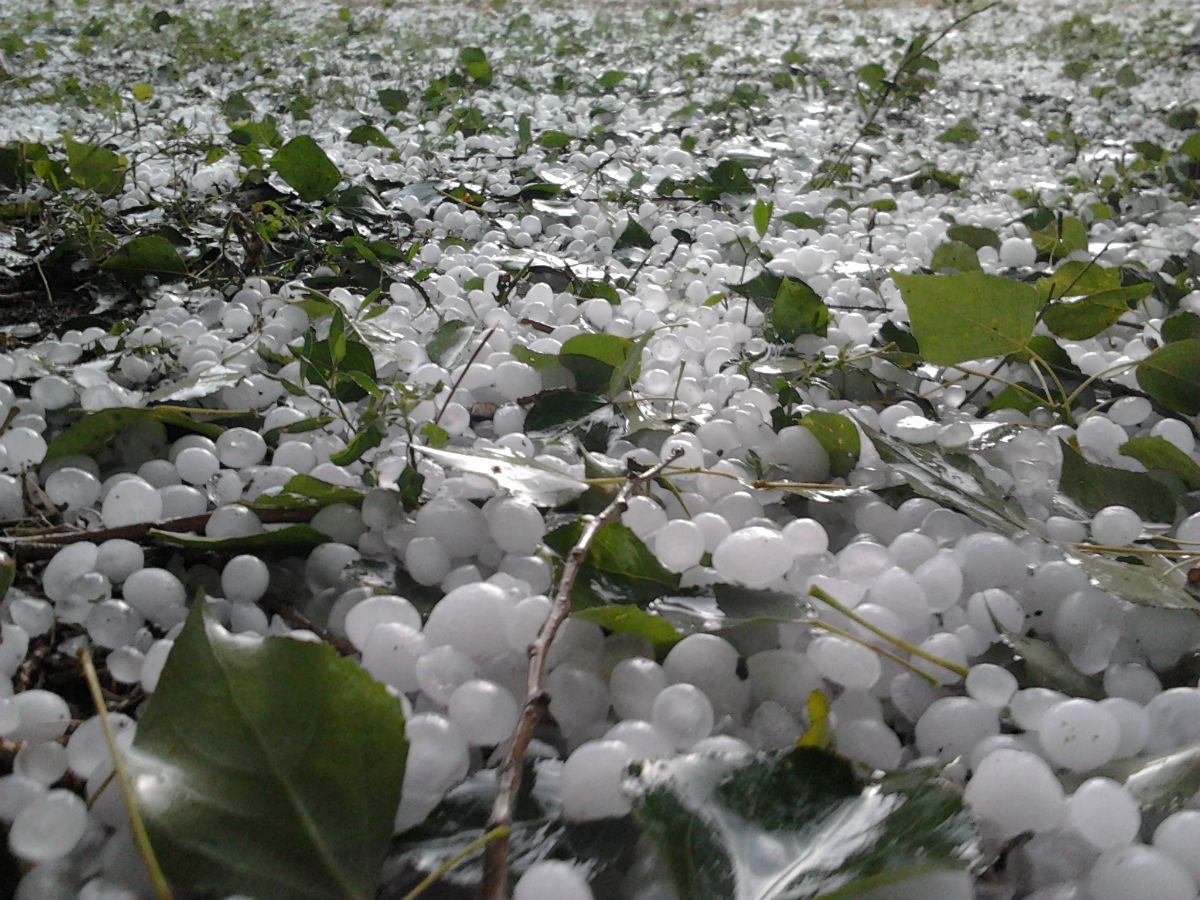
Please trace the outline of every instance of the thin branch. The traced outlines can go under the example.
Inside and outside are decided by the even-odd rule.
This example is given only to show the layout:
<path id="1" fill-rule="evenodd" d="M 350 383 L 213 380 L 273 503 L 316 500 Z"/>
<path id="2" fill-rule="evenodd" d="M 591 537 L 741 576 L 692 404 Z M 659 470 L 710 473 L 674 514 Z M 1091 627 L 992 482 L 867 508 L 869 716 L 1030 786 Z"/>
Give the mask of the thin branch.
<path id="1" fill-rule="evenodd" d="M 682 454 L 681 448 L 661 462 L 639 473 L 630 472 L 620 489 L 601 513 L 587 521 L 577 542 L 568 554 L 547 620 L 530 648 L 526 684 L 526 695 L 519 719 L 501 764 L 497 785 L 497 793 L 487 826 L 488 832 L 511 827 L 523 763 L 535 728 L 541 719 L 548 700 L 544 686 L 550 646 L 557 632 L 571 612 L 570 599 L 573 587 L 590 548 L 600 529 L 622 513 L 630 496 L 638 487 L 657 477 Z M 502 900 L 506 897 L 509 839 L 505 834 L 488 845 L 485 852 L 482 897 L 486 900 Z"/>

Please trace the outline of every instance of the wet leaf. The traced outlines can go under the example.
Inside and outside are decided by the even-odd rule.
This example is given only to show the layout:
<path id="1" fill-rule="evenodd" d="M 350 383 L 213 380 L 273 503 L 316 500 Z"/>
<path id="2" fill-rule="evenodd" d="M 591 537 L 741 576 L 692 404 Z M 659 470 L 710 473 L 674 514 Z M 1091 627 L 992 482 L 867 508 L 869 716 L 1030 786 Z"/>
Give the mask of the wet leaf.
<path id="1" fill-rule="evenodd" d="M 1174 522 L 1176 503 L 1170 489 L 1149 475 L 1097 464 L 1088 461 L 1076 447 L 1067 442 L 1061 442 L 1063 461 L 1059 487 L 1062 492 L 1088 512 L 1094 513 L 1107 506 L 1122 505 L 1134 510 L 1145 522 Z"/>
<path id="2" fill-rule="evenodd" d="M 557 390 L 544 393 L 538 396 L 531 405 L 526 416 L 525 427 L 528 432 L 543 432 L 580 424 L 586 419 L 609 405 L 607 401 L 593 394 L 571 390 Z"/>
<path id="3" fill-rule="evenodd" d="M 169 546 L 201 551 L 248 553 L 256 552 L 282 554 L 306 554 L 316 547 L 331 540 L 328 535 L 308 525 L 299 524 L 243 536 L 228 538 L 211 538 L 200 535 L 151 529 L 149 533 L 157 542 Z"/>
<path id="4" fill-rule="evenodd" d="M 1119 289 L 1121 285 L 1120 270 L 1108 267 L 1092 262 L 1076 260 L 1068 260 L 1059 265 L 1051 276 L 1038 278 L 1036 283 L 1038 291 L 1046 300 L 1055 300 L 1069 296 L 1084 296 Z"/>
<path id="5" fill-rule="evenodd" d="M 484 51 L 477 47 L 465 47 L 458 53 L 458 61 L 466 75 L 472 79 L 478 86 L 489 86 L 493 79 L 493 69 Z"/>
<path id="6" fill-rule="evenodd" d="M 350 142 L 355 144 L 382 147 L 393 147 L 393 145 L 383 132 L 371 125 L 364 124 L 355 127 L 348 134 L 346 139 Z"/>
<path id="7" fill-rule="evenodd" d="M 774 208 L 773 202 L 766 202 L 759 199 L 755 202 L 752 213 L 755 229 L 760 239 L 766 235 L 773 212 Z"/>
<path id="8" fill-rule="evenodd" d="M 579 389 L 591 393 L 611 390 L 615 374 L 619 371 L 627 371 L 631 380 L 637 378 L 637 365 L 640 361 L 640 351 L 634 341 L 628 338 L 605 334 L 580 334 L 569 338 L 562 345 L 559 356 L 559 362 L 574 375 Z M 635 354 L 634 366 L 627 365 Z"/>
<path id="9" fill-rule="evenodd" d="M 1109 777 L 1124 784 L 1137 800 L 1143 812 L 1164 816 L 1187 807 L 1200 789 L 1200 744 L 1193 744 L 1158 756 L 1138 757 L 1113 763 L 1093 772 L 1087 773 L 1088 777 L 1095 776 Z"/>
<path id="10" fill-rule="evenodd" d="M 591 544 L 574 586 L 572 597 L 572 610 L 577 611 L 592 607 L 613 604 L 634 603 L 644 606 L 656 598 L 678 591 L 679 576 L 666 570 L 636 534 L 620 522 L 609 522 L 600 528 Z M 584 525 L 580 518 L 548 533 L 545 538 L 545 544 L 564 559 L 580 538 Z"/>
<path id="11" fill-rule="evenodd" d="M 636 247 L 646 249 L 652 249 L 656 244 L 644 227 L 635 219 L 631 217 L 614 245 L 614 250 L 619 250 L 628 247 Z"/>
<path id="12" fill-rule="evenodd" d="M 444 466 L 487 477 L 516 496 L 527 498 L 539 506 L 554 507 L 571 501 L 587 490 L 588 486 L 585 481 L 551 466 L 500 448 L 455 449 L 420 446 L 413 449 Z"/>
<path id="13" fill-rule="evenodd" d="M 816 230 L 826 226 L 827 219 L 812 216 L 802 212 L 794 212 L 783 215 L 779 218 L 798 228 Z"/>
<path id="14" fill-rule="evenodd" d="M 331 484 L 306 474 L 297 474 L 290 479 L 283 486 L 280 493 L 275 495 L 263 495 L 248 504 L 252 508 L 273 508 L 302 509 L 319 508 L 337 503 L 360 505 L 365 495 L 363 491 L 347 487 Z"/>
<path id="15" fill-rule="evenodd" d="M 397 89 L 381 89 L 377 91 L 377 98 L 384 110 L 393 115 L 407 108 L 409 101 L 409 97 L 405 91 Z"/>
<path id="16" fill-rule="evenodd" d="M 688 755 L 636 765 L 626 785 L 635 794 L 635 814 L 669 870 L 679 895 L 694 900 L 766 900 L 775 898 L 852 897 L 875 888 L 938 872 L 960 873 L 965 886 L 971 885 L 966 869 L 978 858 L 977 836 L 959 795 L 926 772 L 904 772 L 875 783 L 859 784 L 849 761 L 816 747 L 798 747 L 786 751 L 743 757 Z"/>
<path id="17" fill-rule="evenodd" d="M 178 278 L 187 276 L 188 270 L 186 263 L 167 239 L 159 235 L 148 235 L 133 238 L 121 246 L 101 264 L 101 268 L 122 275 L 137 277 L 152 275 L 164 278 Z"/>
<path id="18" fill-rule="evenodd" d="M 930 264 L 930 268 L 935 272 L 954 271 L 958 272 L 981 271 L 976 249 L 967 244 L 956 240 L 939 245 L 933 252 Z"/>
<path id="19" fill-rule="evenodd" d="M 766 310 L 774 303 L 783 283 L 783 278 L 764 269 L 760 274 L 749 280 L 735 285 L 731 284 L 725 285 L 732 291 L 752 301 L 761 309 Z"/>
<path id="20" fill-rule="evenodd" d="M 84 144 L 68 139 L 66 143 L 66 150 L 72 178 L 80 186 L 104 196 L 112 195 L 121 190 L 124 184 L 126 165 L 125 159 L 106 147 L 99 145 Z"/>
<path id="21" fill-rule="evenodd" d="M 355 663 L 324 644 L 281 637 L 263 639 L 232 635 L 206 615 L 203 601 L 197 601 L 176 640 L 154 694 L 141 717 L 130 760 L 133 788 L 158 859 L 178 894 L 248 894 L 268 900 L 297 898 L 366 900 L 375 896 L 400 794 L 407 748 L 401 705 Z"/>
<path id="22" fill-rule="evenodd" d="M 1056 335 L 1071 340 L 1082 340 L 1096 336 L 1115 324 L 1121 316 L 1130 311 L 1129 301 L 1143 300 L 1154 288 L 1148 283 L 1090 294 L 1074 302 L 1054 304 L 1044 311 L 1043 321 L 1049 330 Z"/>
<path id="23" fill-rule="evenodd" d="M 631 603 L 620 603 L 611 605 L 591 607 L 574 612 L 573 617 L 594 623 L 612 632 L 634 634 L 647 638 L 657 647 L 667 647 L 681 640 L 684 635 L 662 617 Z"/>
<path id="24" fill-rule="evenodd" d="M 771 311 L 771 322 L 779 336 L 786 341 L 792 341 L 804 334 L 826 335 L 830 313 L 820 297 L 809 285 L 798 279 L 784 278 L 775 296 Z"/>
<path id="25" fill-rule="evenodd" d="M 947 238 L 951 241 L 961 242 L 977 250 L 985 246 L 989 246 L 998 250 L 1002 244 L 998 235 L 993 229 L 978 226 L 962 225 L 953 225 L 947 231 Z"/>
<path id="26" fill-rule="evenodd" d="M 1190 339 L 1200 339 L 1200 315 L 1190 312 L 1181 312 L 1164 320 L 1161 327 L 1161 332 L 1163 339 L 1167 343 Z"/>
<path id="27" fill-rule="evenodd" d="M 1172 411 L 1195 415 L 1200 413 L 1200 339 L 1189 338 L 1164 345 L 1153 352 L 1139 363 L 1136 370 L 1136 376 L 1139 386 L 1155 399 Z"/>
<path id="28" fill-rule="evenodd" d="M 225 388 L 235 385 L 247 376 L 247 371 L 217 364 L 161 386 L 143 398 L 142 402 L 148 405 L 169 402 L 181 402 L 209 396 Z"/>
<path id="29" fill-rule="evenodd" d="M 128 428 L 138 422 L 152 421 L 198 433 L 210 438 L 216 438 L 223 431 L 221 427 L 211 422 L 194 420 L 189 414 L 204 412 L 180 407 L 161 406 L 150 408 L 128 407 L 117 407 L 90 412 L 73 422 L 49 442 L 44 462 L 65 455 L 93 455 Z"/>
<path id="30" fill-rule="evenodd" d="M 1085 675 L 1076 668 L 1057 646 L 1037 638 L 1006 633 L 1001 635 L 1001 641 L 1013 654 L 1013 659 L 1004 660 L 1005 667 L 1014 673 L 1021 688 L 1040 687 L 1056 690 L 1071 696 L 1098 700 L 1105 696 L 1103 686 L 1098 679 Z"/>
<path id="31" fill-rule="evenodd" d="M 716 584 L 686 593 L 678 592 L 663 596 L 649 605 L 649 611 L 658 614 L 684 635 L 700 632 L 718 632 L 748 624 L 810 622 L 818 618 L 808 597 L 771 591 L 751 589 L 736 585 Z"/>
<path id="32" fill-rule="evenodd" d="M 1120 454 L 1136 459 L 1149 469 L 1170 473 L 1180 478 L 1190 491 L 1200 490 L 1200 466 L 1190 456 L 1162 437 L 1145 435 L 1131 439 L 1119 448 Z"/>
<path id="33" fill-rule="evenodd" d="M 1036 290 L 1027 284 L 977 272 L 953 275 L 892 275 L 907 305 L 912 331 L 926 360 L 937 365 L 952 365 L 970 360 L 1003 355 L 1024 349 L 1032 335 L 1041 301 Z"/>
<path id="34" fill-rule="evenodd" d="M 327 196 L 337 185 L 341 179 L 341 173 L 315 141 L 307 135 L 299 135 L 286 143 L 271 157 L 270 165 L 290 187 L 296 190 L 302 200 L 306 202 L 314 202 Z"/>
<path id="35" fill-rule="evenodd" d="M 817 410 L 802 417 L 799 424 L 810 430 L 829 455 L 831 474 L 836 477 L 843 477 L 849 474 L 857 465 L 861 449 L 859 432 L 854 423 L 846 417 L 839 414 Z"/>
<path id="36" fill-rule="evenodd" d="M 426 346 L 426 352 L 430 360 L 448 369 L 456 365 L 474 332 L 474 327 L 468 322 L 452 319 L 441 324 L 433 333 Z"/>
<path id="37" fill-rule="evenodd" d="M 1200 601 L 1183 585 L 1180 572 L 1170 561 L 1155 555 L 1143 557 L 1141 565 L 1117 557 L 1075 548 L 1064 548 L 1065 557 L 1077 564 L 1086 572 L 1097 587 L 1125 600 L 1142 605 L 1167 609 L 1185 609 L 1200 613 Z"/>

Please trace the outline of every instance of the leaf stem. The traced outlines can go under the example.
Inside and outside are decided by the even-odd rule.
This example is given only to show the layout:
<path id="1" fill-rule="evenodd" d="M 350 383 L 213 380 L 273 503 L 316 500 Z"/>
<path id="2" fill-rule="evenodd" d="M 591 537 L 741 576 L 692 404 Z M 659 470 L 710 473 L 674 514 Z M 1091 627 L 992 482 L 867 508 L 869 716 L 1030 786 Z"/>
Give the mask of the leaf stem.
<path id="1" fill-rule="evenodd" d="M 414 900 L 423 893 L 457 864 L 492 842 L 509 836 L 511 830 L 506 826 L 501 826 L 490 830 L 444 863 L 432 872 L 403 897 L 402 900 Z"/>
<path id="2" fill-rule="evenodd" d="M 107 714 L 107 709 L 96 670 L 88 646 L 80 648 L 79 653 L 88 687 L 99 716 L 107 744 L 113 759 L 114 769 L 130 819 L 130 825 L 134 843 L 146 867 L 157 900 L 173 900 L 172 893 L 156 857 L 135 799 L 132 787 L 121 760 L 121 754 Z"/>
<path id="3" fill-rule="evenodd" d="M 550 646 L 560 627 L 571 613 L 571 591 L 600 528 L 623 513 L 629 498 L 639 486 L 656 478 L 683 453 L 678 449 L 665 460 L 641 472 L 630 471 L 624 483 L 601 513 L 586 522 L 578 540 L 567 555 L 548 617 L 534 642 L 530 645 L 525 697 L 519 719 L 500 766 L 496 796 L 487 825 L 489 831 L 504 829 L 504 833 L 488 844 L 485 852 L 482 897 L 486 900 L 504 900 L 506 893 L 509 846 L 508 831 L 512 823 L 523 763 L 535 728 L 541 719 L 548 700 L 544 685 Z"/>

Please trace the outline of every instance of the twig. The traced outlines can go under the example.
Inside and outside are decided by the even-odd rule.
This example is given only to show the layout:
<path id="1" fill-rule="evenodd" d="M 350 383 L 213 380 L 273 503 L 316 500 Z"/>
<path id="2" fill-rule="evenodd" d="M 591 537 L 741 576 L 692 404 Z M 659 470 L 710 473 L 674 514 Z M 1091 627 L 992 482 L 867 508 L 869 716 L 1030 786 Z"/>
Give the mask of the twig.
<path id="1" fill-rule="evenodd" d="M 403 897 L 402 900 L 414 900 L 418 897 L 433 884 L 440 879 L 452 868 L 464 859 L 472 855 L 480 849 L 497 840 L 508 838 L 510 830 L 507 826 L 490 830 L 456 854 L 432 872 Z"/>
<path id="2" fill-rule="evenodd" d="M 488 831 L 511 827 L 522 767 L 531 738 L 547 704 L 547 697 L 544 687 L 549 648 L 558 630 L 570 614 L 572 589 L 592 543 L 600 529 L 622 513 L 632 493 L 643 484 L 657 477 L 683 453 L 679 448 L 665 460 L 639 473 L 630 472 L 624 483 L 601 513 L 587 521 L 577 542 L 568 553 L 547 620 L 530 648 L 526 684 L 526 694 L 520 717 L 501 764 L 497 785 L 497 793 L 487 827 Z M 488 845 L 485 852 L 482 897 L 486 900 L 504 900 L 506 893 L 509 839 L 506 833 Z"/>
<path id="3" fill-rule="evenodd" d="M 492 335 L 496 332 L 499 327 L 498 321 L 483 337 L 452 386 L 443 404 L 432 421 L 433 426 L 438 426 L 442 417 L 469 370 L 478 358 Z"/>

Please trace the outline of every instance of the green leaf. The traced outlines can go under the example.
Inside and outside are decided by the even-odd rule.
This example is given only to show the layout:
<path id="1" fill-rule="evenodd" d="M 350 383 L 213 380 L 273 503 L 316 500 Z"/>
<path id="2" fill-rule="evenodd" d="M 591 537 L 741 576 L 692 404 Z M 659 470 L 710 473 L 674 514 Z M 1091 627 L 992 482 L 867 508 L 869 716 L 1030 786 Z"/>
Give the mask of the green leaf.
<path id="1" fill-rule="evenodd" d="M 965 888 L 971 884 L 967 869 L 978 858 L 977 836 L 959 793 L 943 785 L 935 774 L 918 771 L 897 773 L 878 783 L 860 784 L 849 761 L 813 746 L 746 757 L 689 755 L 637 765 L 625 785 L 634 795 L 634 813 L 672 875 L 679 896 L 695 900 L 764 900 L 783 897 L 849 897 L 932 873 L 958 872 Z M 919 896 L 913 886 L 904 895 Z"/>
<path id="2" fill-rule="evenodd" d="M 574 137 L 561 131 L 548 130 L 540 134 L 537 139 L 538 144 L 547 149 L 561 149 L 569 145 L 574 139 Z"/>
<path id="3" fill-rule="evenodd" d="M 341 357 L 334 362 L 334 348 L 330 340 L 318 341 L 312 339 L 310 334 L 300 360 L 301 375 L 305 380 L 329 388 L 334 397 L 345 402 L 363 399 L 369 392 L 352 379 L 336 378 L 337 373 L 358 372 L 375 382 L 377 375 L 373 356 L 367 345 L 355 340 L 335 341 L 340 347 Z"/>
<path id="4" fill-rule="evenodd" d="M 1200 613 L 1200 600 L 1188 591 L 1175 563 L 1156 555 L 1143 556 L 1140 564 L 1118 556 L 1069 547 L 1063 549 L 1066 557 L 1087 573 L 1095 586 L 1132 603 L 1162 609 L 1182 609 Z"/>
<path id="5" fill-rule="evenodd" d="M 766 235 L 773 212 L 774 206 L 773 202 L 765 202 L 761 199 L 756 199 L 752 213 L 755 229 L 760 239 Z"/>
<path id="6" fill-rule="evenodd" d="M 453 367 L 457 363 L 474 332 L 474 326 L 470 323 L 455 319 L 444 321 L 434 332 L 426 345 L 426 351 L 430 360 L 448 369 Z"/>
<path id="7" fill-rule="evenodd" d="M 809 429 L 829 455 L 831 474 L 836 477 L 845 477 L 854 469 L 858 462 L 861 449 L 859 432 L 854 423 L 843 415 L 818 410 L 809 413 L 800 419 L 799 424 Z"/>
<path id="8" fill-rule="evenodd" d="M 152 421 L 198 433 L 210 438 L 219 436 L 223 428 L 210 422 L 197 421 L 188 414 L 203 412 L 180 407 L 160 406 L 151 408 L 117 407 L 93 411 L 74 421 L 50 441 L 44 458 L 46 462 L 64 455 L 93 455 L 130 427 L 140 422 Z"/>
<path id="9" fill-rule="evenodd" d="M 829 312 L 819 295 L 806 283 L 798 279 L 784 278 L 776 294 L 771 311 L 772 324 L 779 336 L 786 341 L 792 341 L 803 334 L 813 334 L 824 336 L 827 332 Z"/>
<path id="10" fill-rule="evenodd" d="M 752 301 L 761 309 L 766 310 L 773 304 L 783 284 L 783 278 L 764 269 L 761 273 L 748 281 L 733 285 L 725 285 L 732 291 Z"/>
<path id="11" fill-rule="evenodd" d="M 724 160 L 709 172 L 709 180 L 712 189 L 717 195 L 710 198 L 715 200 L 719 196 L 725 194 L 742 194 L 753 193 L 754 189 L 753 185 L 747 177 L 741 164 L 734 160 Z"/>
<path id="12" fill-rule="evenodd" d="M 309 525 L 298 524 L 244 536 L 228 538 L 212 538 L 194 534 L 152 529 L 148 532 L 156 541 L 164 545 L 200 551 L 261 553 L 270 552 L 282 555 L 307 554 L 316 547 L 331 540 L 329 536 Z"/>
<path id="13" fill-rule="evenodd" d="M 249 894 L 266 900 L 299 898 L 367 900 L 375 896 L 399 801 L 407 748 L 401 704 L 359 667 L 324 644 L 283 637 L 260 639 L 232 635 L 206 615 L 203 601 L 197 601 L 173 646 L 155 692 L 142 715 L 129 760 L 136 799 L 158 859 L 178 895 Z"/>
<path id="14" fill-rule="evenodd" d="M 493 69 L 483 50 L 477 47 L 462 48 L 458 55 L 458 61 L 464 72 L 479 86 L 489 86 L 493 79 Z"/>
<path id="15" fill-rule="evenodd" d="M 951 241 L 964 243 L 976 250 L 988 245 L 998 250 L 1002 244 L 998 235 L 993 229 L 978 226 L 960 225 L 953 225 L 947 231 L 947 238 Z"/>
<path id="16" fill-rule="evenodd" d="M 1071 696 L 1098 700 L 1105 696 L 1103 686 L 1097 678 L 1089 677 L 1078 670 L 1058 647 L 1051 643 L 1035 638 L 1022 635 L 1002 633 L 1000 641 L 1013 652 L 1014 658 L 1005 662 L 1005 667 L 1014 673 L 1021 688 L 1040 687 L 1059 691 Z"/>
<path id="17" fill-rule="evenodd" d="M 488 478 L 515 495 L 525 497 L 540 506 L 555 507 L 571 501 L 587 490 L 588 484 L 583 480 L 553 467 L 504 449 L 495 448 L 458 449 L 418 446 L 413 449 L 429 457 L 439 464 Z"/>
<path id="18" fill-rule="evenodd" d="M 1058 299 L 1065 296 L 1080 296 L 1118 289 L 1121 285 L 1120 270 L 1089 261 L 1069 260 L 1062 263 L 1051 276 L 1038 278 L 1036 284 L 1043 298 L 1047 300 Z"/>
<path id="19" fill-rule="evenodd" d="M 387 434 L 385 425 L 377 419 L 368 422 L 360 421 L 359 427 L 352 438 L 342 450 L 330 454 L 329 461 L 336 465 L 345 466 L 359 459 L 368 451 L 381 445 Z"/>
<path id="20" fill-rule="evenodd" d="M 363 124 L 355 127 L 348 134 L 346 139 L 351 143 L 381 147 L 390 147 L 394 146 L 382 131 L 372 125 Z"/>
<path id="21" fill-rule="evenodd" d="M 979 132 L 970 119 L 963 119 L 958 122 L 938 135 L 936 139 L 940 142 L 967 145 L 975 143 L 979 138 Z"/>
<path id="22" fill-rule="evenodd" d="M 1191 339 L 1200 339 L 1200 315 L 1190 312 L 1181 312 L 1164 320 L 1161 329 L 1163 340 L 1168 343 Z"/>
<path id="23" fill-rule="evenodd" d="M 626 226 L 614 245 L 614 250 L 619 250 L 628 247 L 636 247 L 644 249 L 652 249 L 656 244 L 644 227 L 635 219 L 630 217 Z"/>
<path id="24" fill-rule="evenodd" d="M 603 91 L 608 91 L 614 88 L 619 84 L 627 77 L 628 73 L 620 70 L 608 70 L 597 78 L 597 86 Z"/>
<path id="25" fill-rule="evenodd" d="M 1072 444 L 1060 440 L 1063 456 L 1060 490 L 1090 514 L 1110 505 L 1123 505 L 1132 509 L 1147 522 L 1174 522 L 1176 503 L 1171 491 L 1163 484 L 1149 475 L 1092 463 Z"/>
<path id="26" fill-rule="evenodd" d="M 676 592 L 679 585 L 679 575 L 667 571 L 635 533 L 619 522 L 609 522 L 600 528 L 590 546 L 572 591 L 572 610 L 577 611 L 591 607 L 633 602 L 642 606 L 661 596 Z M 578 519 L 547 533 L 544 543 L 564 559 L 578 541 L 584 527 L 582 520 Z"/>
<path id="27" fill-rule="evenodd" d="M 1131 87 L 1141 83 L 1142 79 L 1130 65 L 1127 64 L 1120 67 L 1117 71 L 1115 76 L 1115 80 L 1118 85 L 1122 87 Z"/>
<path id="28" fill-rule="evenodd" d="M 306 202 L 314 202 L 327 196 L 337 185 L 341 179 L 341 173 L 312 137 L 300 134 L 282 146 L 271 158 L 270 165 L 290 187 L 296 190 L 302 200 Z"/>
<path id="29" fill-rule="evenodd" d="M 614 373 L 628 370 L 628 380 L 634 380 L 637 376 L 637 365 L 640 361 L 640 350 L 634 341 L 628 338 L 607 334 L 584 334 L 569 337 L 560 348 L 559 362 L 575 376 L 578 388 L 585 392 L 612 391 Z M 632 367 L 626 365 L 636 353 L 636 358 Z M 618 391 L 624 388 L 623 384 L 618 387 Z"/>
<path id="30" fill-rule="evenodd" d="M 1180 478 L 1190 491 L 1200 490 L 1200 465 L 1173 444 L 1161 437 L 1148 435 L 1134 438 L 1128 441 L 1119 448 L 1119 454 L 1139 460 L 1147 469 L 1171 473 Z"/>
<path id="31" fill-rule="evenodd" d="M 596 624 L 612 632 L 638 635 L 646 638 L 658 648 L 668 647 L 682 639 L 684 635 L 661 616 L 648 612 L 635 604 L 619 603 L 613 605 L 592 607 L 576 611 L 573 616 Z"/>
<path id="32" fill-rule="evenodd" d="M 1150 283 L 1090 294 L 1077 301 L 1054 303 L 1043 312 L 1043 321 L 1049 330 L 1056 335 L 1071 340 L 1083 340 L 1096 336 L 1109 328 L 1130 310 L 1129 301 L 1142 299 L 1154 289 Z"/>
<path id="33" fill-rule="evenodd" d="M 1137 757 L 1116 762 L 1087 773 L 1087 777 L 1108 777 L 1124 784 L 1137 800 L 1144 814 L 1161 817 L 1185 808 L 1200 790 L 1200 742 L 1159 755 Z"/>
<path id="34" fill-rule="evenodd" d="M 242 92 L 236 91 L 228 95 L 221 110 L 225 118 L 233 122 L 247 120 L 253 117 L 255 109 Z"/>
<path id="35" fill-rule="evenodd" d="M 1075 251 L 1087 249 L 1087 228 L 1082 221 L 1074 217 L 1065 217 L 1041 229 L 1031 229 L 1030 235 L 1040 258 L 1051 260 L 1060 259 Z"/>
<path id="36" fill-rule="evenodd" d="M 987 411 L 991 412 L 1002 409 L 1014 409 L 1028 415 L 1038 408 L 1047 406 L 1049 402 L 1041 396 L 1040 388 L 1036 385 L 1026 382 L 1020 382 L 1014 385 L 1008 385 L 991 399 L 986 406 Z"/>
<path id="37" fill-rule="evenodd" d="M 187 265 L 167 239 L 159 235 L 148 235 L 133 238 L 121 246 L 101 264 L 101 268 L 122 275 L 137 277 L 152 275 L 164 278 L 177 278 L 186 277 L 188 273 Z"/>
<path id="38" fill-rule="evenodd" d="M 784 221 L 798 228 L 818 230 L 827 224 L 827 220 L 823 218 L 814 217 L 802 212 L 792 212 L 779 217 Z"/>
<path id="39" fill-rule="evenodd" d="M 361 505 L 365 495 L 363 491 L 331 484 L 306 474 L 299 474 L 294 476 L 285 483 L 278 495 L 260 496 L 248 505 L 252 508 L 273 508 L 304 509 L 319 508 L 338 503 Z"/>
<path id="40" fill-rule="evenodd" d="M 956 241 L 951 241 L 940 245 L 933 251 L 930 268 L 936 272 L 951 270 L 959 272 L 981 271 L 976 249 L 965 243 Z"/>
<path id="41" fill-rule="evenodd" d="M 407 108 L 409 101 L 408 95 L 405 91 L 397 89 L 381 89 L 377 91 L 377 97 L 384 110 L 390 114 L 395 114 Z"/>
<path id="42" fill-rule="evenodd" d="M 818 617 L 809 599 L 802 595 L 747 588 L 739 585 L 715 584 L 704 588 L 662 596 L 651 603 L 647 610 L 660 616 L 684 635 L 701 632 L 721 632 L 749 624 L 812 622 Z"/>
<path id="43" fill-rule="evenodd" d="M 134 99 L 139 102 L 146 102 L 152 98 L 154 93 L 153 85 L 143 82 L 132 84 L 131 93 Z"/>
<path id="44" fill-rule="evenodd" d="M 1191 338 L 1170 343 L 1156 350 L 1138 364 L 1135 375 L 1139 385 L 1146 393 L 1172 411 L 1195 415 L 1200 413 L 1200 339 Z"/>
<path id="45" fill-rule="evenodd" d="M 121 190 L 124 184 L 126 165 L 125 159 L 106 147 L 80 143 L 66 139 L 66 150 L 72 178 L 80 186 L 94 191 L 103 196 L 111 195 Z"/>
<path id="46" fill-rule="evenodd" d="M 524 424 L 527 431 L 533 433 L 555 430 L 565 427 L 569 430 L 580 425 L 597 413 L 609 406 L 609 402 L 594 394 L 573 390 L 555 390 L 540 394 L 529 407 Z"/>
<path id="47" fill-rule="evenodd" d="M 969 360 L 1008 354 L 1025 348 L 1032 335 L 1041 301 L 1036 290 L 1031 286 L 997 276 L 974 272 L 955 275 L 893 275 L 908 309 L 911 328 L 927 361 L 939 365 L 953 365 Z"/>

